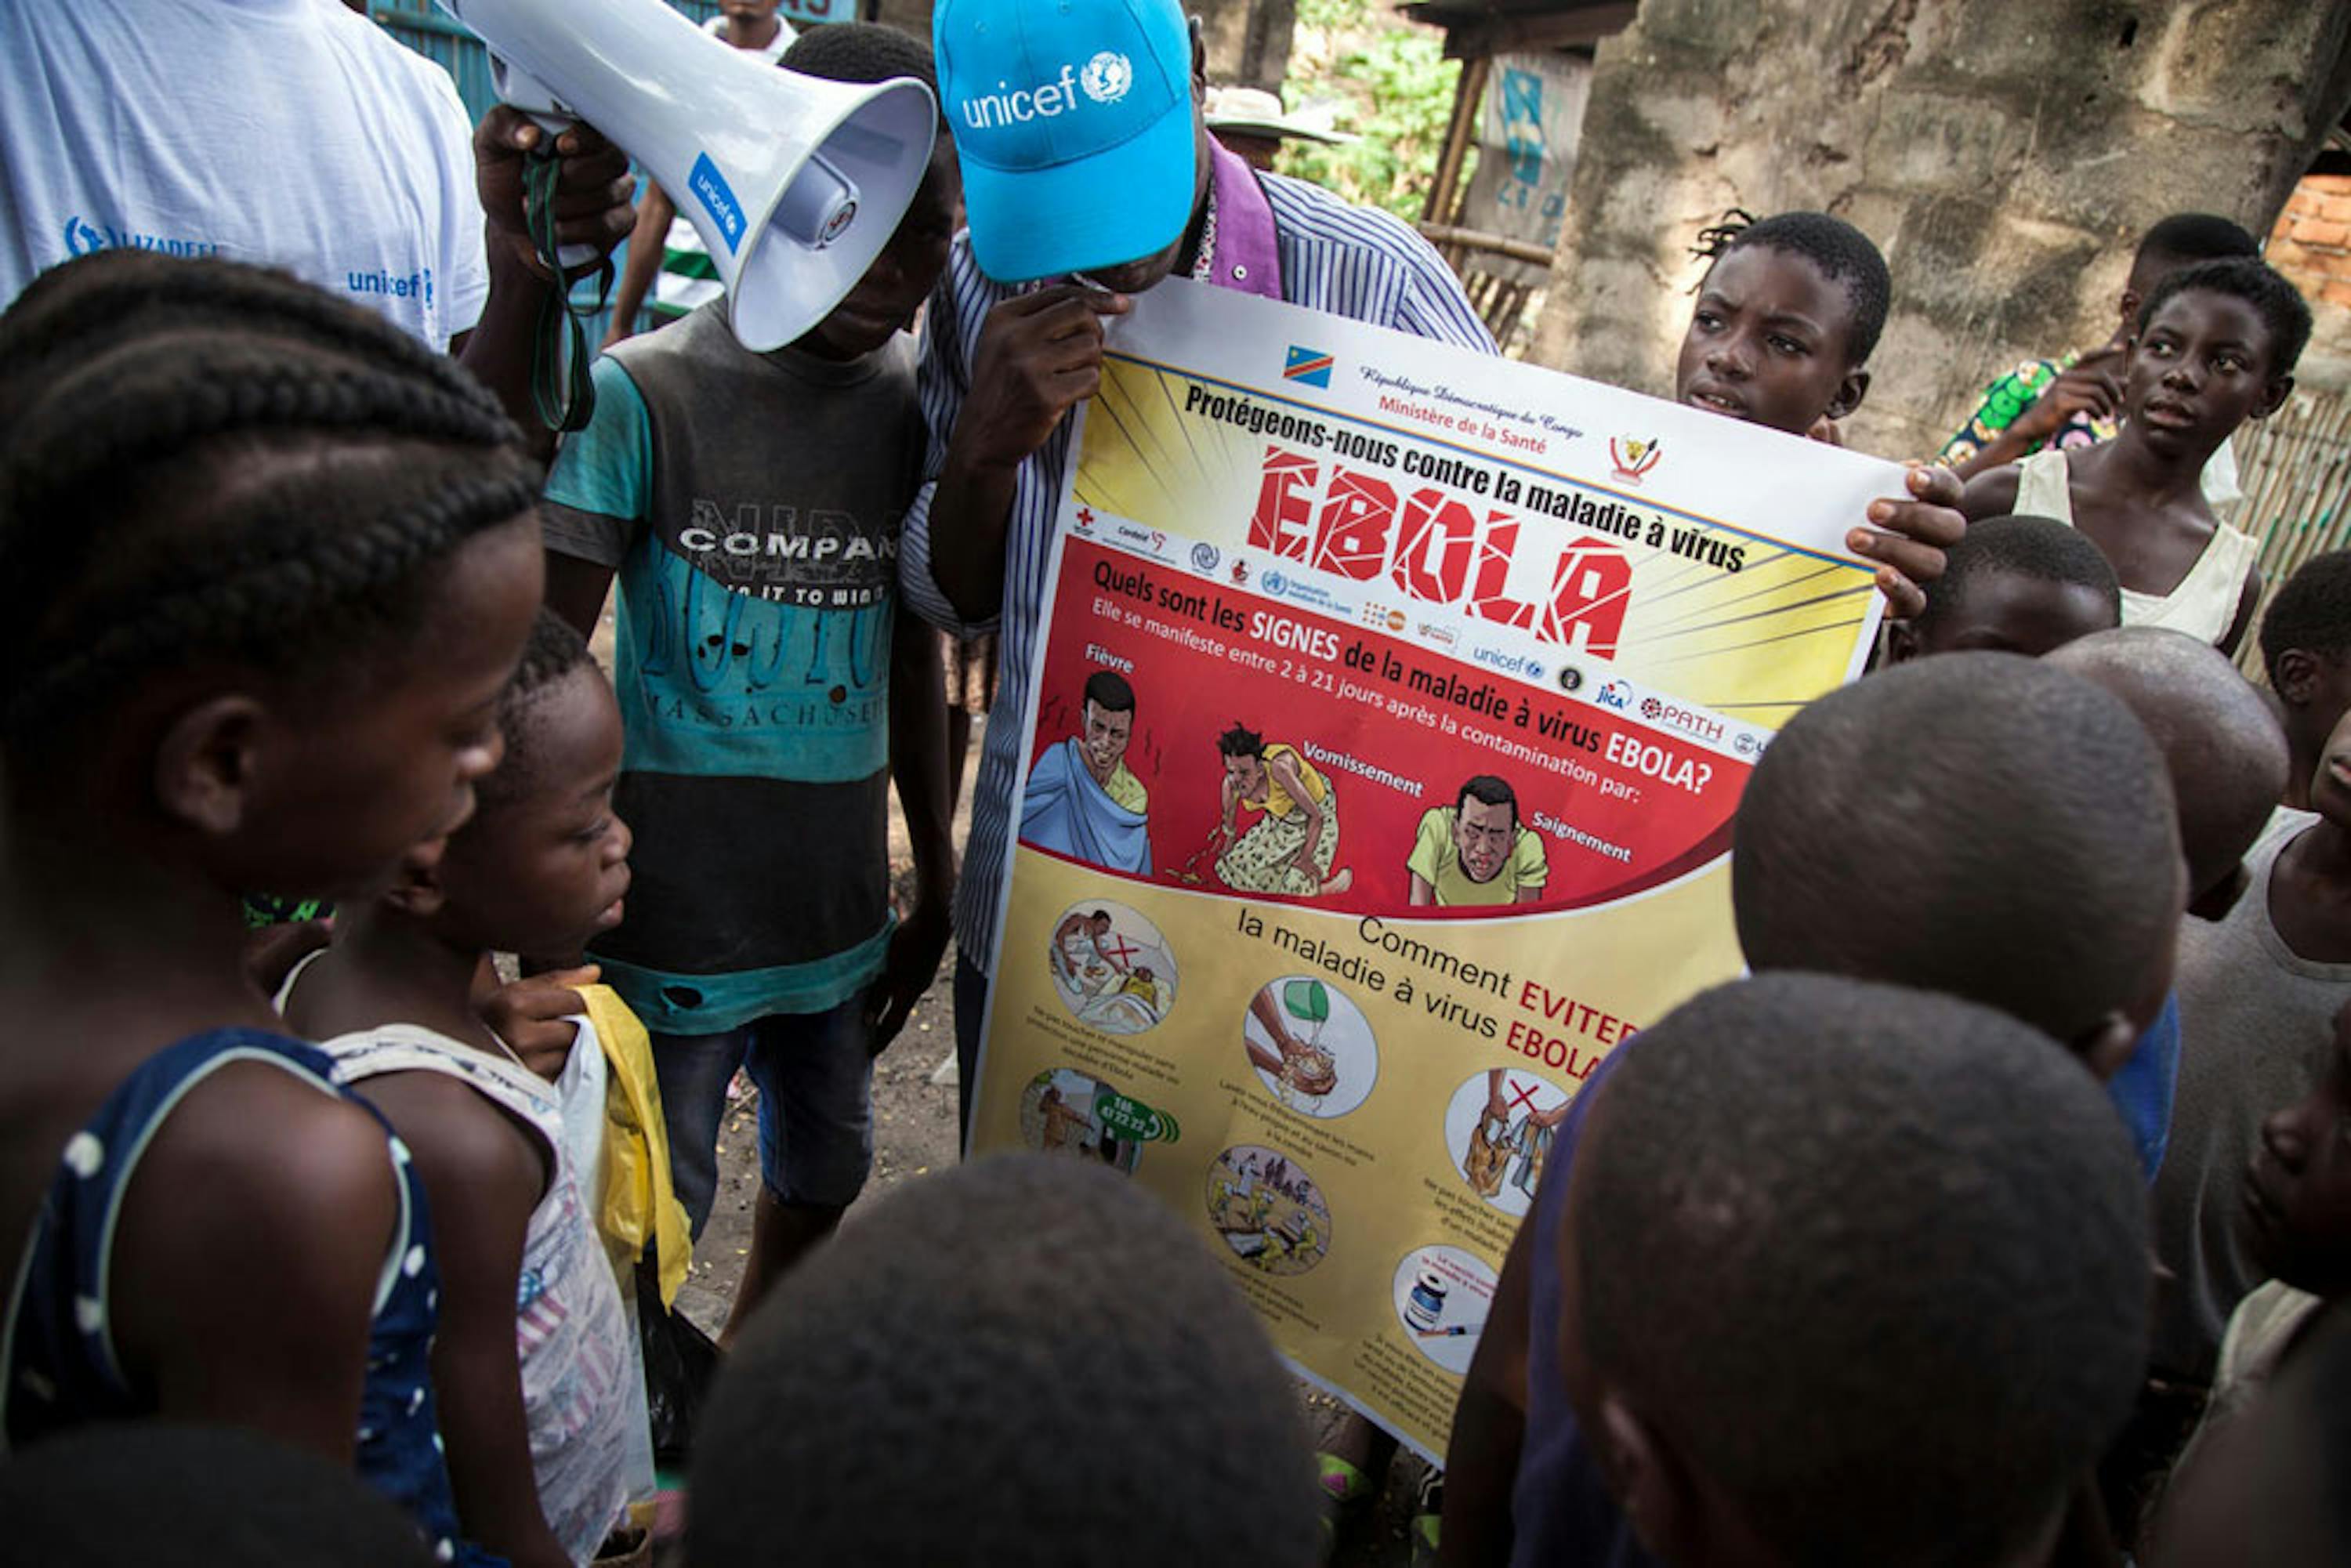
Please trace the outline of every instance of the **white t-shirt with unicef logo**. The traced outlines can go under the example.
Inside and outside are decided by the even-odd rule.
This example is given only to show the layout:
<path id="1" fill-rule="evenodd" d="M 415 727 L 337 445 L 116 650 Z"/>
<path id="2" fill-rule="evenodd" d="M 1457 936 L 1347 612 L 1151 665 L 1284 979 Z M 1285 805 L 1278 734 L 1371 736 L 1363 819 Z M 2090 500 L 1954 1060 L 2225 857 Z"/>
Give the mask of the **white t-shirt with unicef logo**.
<path id="1" fill-rule="evenodd" d="M 475 192 L 470 120 L 446 72 L 334 0 L 25 0 L 0 5 L 0 306 L 14 299 L 39 271 L 92 249 L 120 246 L 275 265 L 378 312 L 438 350 L 475 323 L 488 291 L 483 219 Z"/>

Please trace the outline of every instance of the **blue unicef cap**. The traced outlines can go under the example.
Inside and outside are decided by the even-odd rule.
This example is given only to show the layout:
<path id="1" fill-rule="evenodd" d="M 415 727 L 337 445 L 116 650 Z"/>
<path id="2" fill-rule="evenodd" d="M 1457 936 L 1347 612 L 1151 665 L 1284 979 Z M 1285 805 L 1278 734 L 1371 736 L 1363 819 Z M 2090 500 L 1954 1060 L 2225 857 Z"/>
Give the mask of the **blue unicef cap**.
<path id="1" fill-rule="evenodd" d="M 940 0 L 934 11 L 934 49 L 943 106 L 956 143 L 974 254 L 982 271 L 998 281 L 1010 282 L 1114 267 L 1155 255 L 1180 238 L 1190 219 L 1196 173 L 1189 35 L 1178 0 Z"/>

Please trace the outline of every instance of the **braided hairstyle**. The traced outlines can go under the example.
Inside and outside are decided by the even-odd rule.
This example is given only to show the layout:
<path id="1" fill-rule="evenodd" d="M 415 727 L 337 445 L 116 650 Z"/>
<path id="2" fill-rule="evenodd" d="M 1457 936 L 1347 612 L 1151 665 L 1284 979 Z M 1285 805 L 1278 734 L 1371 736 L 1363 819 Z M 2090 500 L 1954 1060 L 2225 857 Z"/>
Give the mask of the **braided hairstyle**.
<path id="1" fill-rule="evenodd" d="M 220 661 L 268 673 L 336 680 L 374 669 L 370 655 L 420 625 L 446 559 L 470 538 L 529 509 L 539 477 L 497 402 L 462 369 L 378 318 L 281 273 L 235 263 L 109 249 L 42 275 L 0 319 L 0 580 L 20 585 L 19 609 L 0 622 L 0 752 L 13 759 L 56 752 L 114 692 L 156 668 Z"/>
<path id="2" fill-rule="evenodd" d="M 1876 246 L 1855 226 L 1823 212 L 1793 211 L 1758 220 L 1743 209 L 1731 208 L 1721 222 L 1702 229 L 1690 254 L 1715 263 L 1739 250 L 1758 246 L 1806 259 L 1845 292 L 1853 312 L 1846 332 L 1850 362 L 1856 367 L 1865 362 L 1878 342 L 1890 307 L 1891 283 L 1887 265 Z"/>

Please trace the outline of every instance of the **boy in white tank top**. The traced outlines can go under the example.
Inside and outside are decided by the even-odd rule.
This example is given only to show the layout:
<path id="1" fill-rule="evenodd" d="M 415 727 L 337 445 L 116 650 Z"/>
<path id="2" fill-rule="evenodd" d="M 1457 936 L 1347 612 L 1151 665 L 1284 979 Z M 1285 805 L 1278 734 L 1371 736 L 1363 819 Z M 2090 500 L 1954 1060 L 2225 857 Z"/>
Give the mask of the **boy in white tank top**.
<path id="1" fill-rule="evenodd" d="M 2310 334 L 2310 310 L 2291 284 L 2258 259 L 2234 258 L 2185 267 L 2159 284 L 2142 309 L 2125 373 L 2125 423 L 2116 440 L 2086 448 L 2047 450 L 1970 481 L 1960 507 L 1971 520 L 2013 513 L 2046 516 L 2077 528 L 2105 554 L 2123 587 L 2124 623 L 2175 629 L 2233 653 L 2250 623 L 2262 587 L 2255 540 L 2216 518 L 2200 484 L 2205 465 L 2241 423 L 2273 413 L 2293 390 L 2293 369 Z"/>

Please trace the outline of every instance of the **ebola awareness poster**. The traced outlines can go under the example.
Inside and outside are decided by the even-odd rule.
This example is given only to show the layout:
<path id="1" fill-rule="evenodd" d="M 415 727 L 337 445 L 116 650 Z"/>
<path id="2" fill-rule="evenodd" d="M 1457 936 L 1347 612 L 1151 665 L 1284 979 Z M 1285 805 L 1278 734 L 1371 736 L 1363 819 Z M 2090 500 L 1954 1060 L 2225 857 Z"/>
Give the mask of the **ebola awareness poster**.
<path id="1" fill-rule="evenodd" d="M 1212 1246 L 1297 1369 L 1437 1458 L 1506 1252 L 1568 1104 L 1606 1053 L 1697 990 L 1740 972 L 1728 885 L 1732 817 L 1747 776 L 1777 727 L 1809 699 L 1858 674 L 1881 611 L 1870 571 L 1842 542 L 1871 498 L 1900 492 L 1898 467 L 1698 411 L 1235 293 L 1171 281 L 1117 325 L 1060 518 L 1029 712 L 1027 758 L 975 1113 L 974 1151 L 1024 1148 L 1112 1165 L 1166 1202 Z"/>

